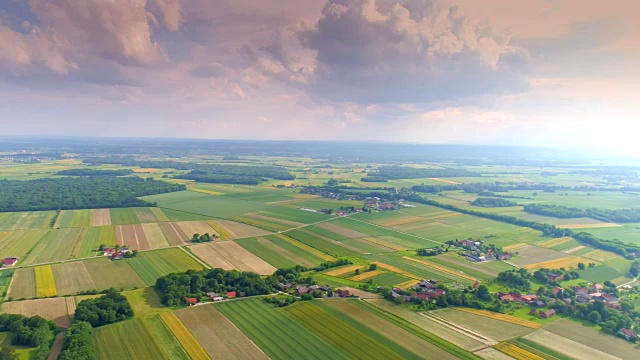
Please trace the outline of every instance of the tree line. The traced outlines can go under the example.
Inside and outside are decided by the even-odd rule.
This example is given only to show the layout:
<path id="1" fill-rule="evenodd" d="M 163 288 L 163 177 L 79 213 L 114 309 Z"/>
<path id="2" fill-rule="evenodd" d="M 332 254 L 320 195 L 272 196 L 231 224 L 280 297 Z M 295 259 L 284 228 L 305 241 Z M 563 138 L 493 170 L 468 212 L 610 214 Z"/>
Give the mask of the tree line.
<path id="1" fill-rule="evenodd" d="M 502 198 L 484 197 L 480 197 L 471 202 L 471 205 L 481 207 L 491 208 L 500 207 L 507 207 L 516 206 L 516 203 Z"/>
<path id="2" fill-rule="evenodd" d="M 467 177 L 480 176 L 479 174 L 462 169 L 454 169 L 446 168 L 442 169 L 420 168 L 394 165 L 392 166 L 383 166 L 379 168 L 374 172 L 367 176 L 370 177 L 389 180 L 396 179 L 431 178 L 432 177 Z"/>
<path id="3" fill-rule="evenodd" d="M 170 161 L 137 160 L 132 157 L 124 157 L 111 156 L 107 157 L 87 158 L 82 161 L 92 165 L 113 164 L 117 164 L 125 166 L 138 166 L 144 168 L 170 168 L 178 170 L 196 171 L 191 175 L 226 175 L 231 177 L 270 178 L 281 180 L 294 180 L 295 176 L 290 173 L 286 168 L 277 166 L 252 166 L 238 165 L 216 164 L 205 164 Z"/>
<path id="4" fill-rule="evenodd" d="M 31 355 L 30 359 L 35 360 L 43 360 L 47 359 L 49 353 L 54 339 L 56 327 L 54 323 L 39 316 L 27 317 L 23 315 L 11 314 L 2 314 L 0 317 L 0 332 L 11 332 L 11 345 L 25 346 L 37 348 L 36 352 Z M 2 352 L 5 359 L 18 359 L 11 347 L 3 346 Z"/>
<path id="5" fill-rule="evenodd" d="M 186 185 L 172 184 L 161 181 L 136 177 L 82 177 L 78 178 L 67 177 L 63 178 L 50 178 L 25 181 L 13 180 L 0 180 L 0 212 L 19 211 L 63 210 L 76 209 L 106 208 L 155 206 L 156 205 L 139 199 L 136 197 L 186 190 Z"/>
<path id="6" fill-rule="evenodd" d="M 130 169 L 107 170 L 91 169 L 68 169 L 59 171 L 54 175 L 71 176 L 125 176 L 134 173 L 134 171 Z"/>
<path id="7" fill-rule="evenodd" d="M 640 222 L 640 209 L 621 209 L 617 210 L 589 208 L 585 209 L 549 204 L 529 204 L 524 207 L 525 211 L 530 213 L 560 218 L 574 218 L 587 217 L 607 222 L 629 223 L 634 222 Z"/>

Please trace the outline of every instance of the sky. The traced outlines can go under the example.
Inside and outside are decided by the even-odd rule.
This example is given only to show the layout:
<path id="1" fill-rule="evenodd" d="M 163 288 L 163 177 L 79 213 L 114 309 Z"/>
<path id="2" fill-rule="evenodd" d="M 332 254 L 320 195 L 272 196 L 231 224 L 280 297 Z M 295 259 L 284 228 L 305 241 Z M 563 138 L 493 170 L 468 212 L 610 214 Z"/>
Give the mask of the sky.
<path id="1" fill-rule="evenodd" d="M 365 140 L 424 143 L 571 146 L 609 153 L 640 155 L 635 128 L 640 110 L 640 16 L 636 0 L 459 0 L 15 0 L 1 0 L 0 5 L 0 123 L 2 135 L 48 135 L 303 140 Z"/>

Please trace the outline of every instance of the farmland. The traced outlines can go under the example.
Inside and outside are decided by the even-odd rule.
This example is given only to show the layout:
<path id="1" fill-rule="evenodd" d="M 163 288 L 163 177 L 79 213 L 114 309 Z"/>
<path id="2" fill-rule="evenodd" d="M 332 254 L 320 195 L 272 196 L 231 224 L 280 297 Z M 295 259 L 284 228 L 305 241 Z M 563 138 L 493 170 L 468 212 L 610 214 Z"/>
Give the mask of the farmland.
<path id="1" fill-rule="evenodd" d="M 1 309 L 2 313 L 20 314 L 29 317 L 38 315 L 48 320 L 54 321 L 59 327 L 68 327 L 70 324 L 70 317 L 73 313 L 69 313 L 65 298 L 57 297 L 58 298 L 39 299 L 7 302 L 3 303 Z"/>
<path id="2" fill-rule="evenodd" d="M 460 326 L 475 332 L 492 339 L 500 341 L 524 335 L 532 332 L 534 329 L 527 326 L 520 325 L 466 312 L 449 309 L 444 309 L 428 313 L 436 319 L 442 319 Z"/>
<path id="3" fill-rule="evenodd" d="M 55 211 L 37 211 L 35 212 L 10 212 L 0 213 L 0 230 L 5 231 L 15 230 L 38 229 L 48 228 L 52 219 L 55 215 Z"/>
<path id="4" fill-rule="evenodd" d="M 237 243 L 250 252 L 264 260 L 276 268 L 288 268 L 297 265 L 301 265 L 310 267 L 314 264 L 294 254 L 263 238 L 249 238 L 247 239 L 236 240 Z"/>
<path id="5" fill-rule="evenodd" d="M 52 269 L 50 265 L 45 265 L 43 266 L 39 266 L 34 268 L 35 283 L 36 289 L 36 297 L 49 297 L 57 295 L 56 284 L 53 274 Z"/>
<path id="6" fill-rule="evenodd" d="M 277 269 L 271 265 L 233 241 L 227 241 L 223 242 L 214 242 L 190 246 L 189 249 L 198 257 L 214 268 L 221 268 L 227 270 L 249 271 L 264 275 L 272 273 Z"/>
<path id="7" fill-rule="evenodd" d="M 204 267 L 179 248 L 172 248 L 170 249 L 163 249 L 152 252 L 143 252 L 138 254 L 135 258 L 127 259 L 127 263 L 131 266 L 145 283 L 150 286 L 155 284 L 157 278 L 161 277 L 170 273 L 177 272 L 183 272 L 187 270 L 200 270 Z"/>

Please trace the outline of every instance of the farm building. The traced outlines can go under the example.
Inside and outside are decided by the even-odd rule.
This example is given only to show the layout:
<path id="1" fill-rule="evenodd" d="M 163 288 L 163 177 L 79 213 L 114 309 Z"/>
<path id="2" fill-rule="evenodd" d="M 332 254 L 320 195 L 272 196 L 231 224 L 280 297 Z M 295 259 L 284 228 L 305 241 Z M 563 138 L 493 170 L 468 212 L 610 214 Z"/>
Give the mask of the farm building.
<path id="1" fill-rule="evenodd" d="M 185 302 L 189 305 L 194 305 L 198 302 L 197 298 L 185 298 Z"/>
<path id="2" fill-rule="evenodd" d="M 621 328 L 618 332 L 618 334 L 630 341 L 635 341 L 638 337 L 638 335 L 633 331 L 629 329 L 623 328 Z"/>
<path id="3" fill-rule="evenodd" d="M 0 266 L 3 267 L 9 267 L 13 266 L 18 262 L 18 258 L 16 257 L 8 257 L 0 261 Z"/>
<path id="4" fill-rule="evenodd" d="M 226 296 L 228 297 L 226 298 L 235 298 L 236 296 L 236 292 L 234 291 L 229 291 L 231 292 L 227 292 Z"/>
<path id="5" fill-rule="evenodd" d="M 340 297 L 346 297 L 350 296 L 350 294 L 349 290 L 343 289 L 345 290 L 340 289 L 336 289 L 335 294 Z"/>
<path id="6" fill-rule="evenodd" d="M 543 319 L 547 319 L 552 317 L 556 314 L 555 310 L 551 309 L 547 310 L 538 312 L 539 317 Z"/>

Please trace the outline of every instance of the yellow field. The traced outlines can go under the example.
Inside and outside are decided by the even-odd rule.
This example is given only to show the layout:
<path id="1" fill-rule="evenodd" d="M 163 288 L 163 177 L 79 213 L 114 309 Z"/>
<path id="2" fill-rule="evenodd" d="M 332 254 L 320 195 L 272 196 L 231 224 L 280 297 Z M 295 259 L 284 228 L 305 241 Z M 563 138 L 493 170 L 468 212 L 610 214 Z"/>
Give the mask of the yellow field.
<path id="1" fill-rule="evenodd" d="M 196 188 L 190 187 L 189 190 L 191 191 L 208 194 L 213 195 L 224 195 L 223 193 L 209 190 Z"/>
<path id="2" fill-rule="evenodd" d="M 425 221 L 425 218 L 419 217 L 407 217 L 409 218 L 404 218 L 396 220 L 390 220 L 385 222 L 381 222 L 380 225 L 385 227 L 389 227 L 403 225 L 418 222 Z"/>
<path id="3" fill-rule="evenodd" d="M 495 344 L 494 348 L 505 354 L 514 358 L 518 360 L 543 360 L 545 359 L 521 348 L 509 343 L 500 343 L 496 345 Z"/>
<path id="4" fill-rule="evenodd" d="M 477 278 L 472 277 L 454 270 L 447 268 L 431 263 L 412 258 L 405 256 L 403 256 L 403 258 L 409 260 L 420 263 L 440 271 L 443 272 L 447 273 L 466 279 L 473 281 L 477 281 Z"/>
<path id="5" fill-rule="evenodd" d="M 516 251 L 524 247 L 529 245 L 530 244 L 522 243 L 515 243 L 517 244 L 510 245 L 503 248 L 503 251 L 507 251 L 509 252 Z"/>
<path id="6" fill-rule="evenodd" d="M 592 260 L 579 257 L 570 257 L 568 258 L 563 258 L 542 262 L 527 265 L 523 265 L 522 268 L 529 269 L 546 268 L 553 269 L 557 269 L 563 267 L 567 269 L 573 268 L 577 268 L 577 264 L 581 262 L 586 264 Z"/>
<path id="7" fill-rule="evenodd" d="M 417 280 L 413 279 L 405 282 L 394 285 L 394 287 L 397 287 L 402 289 L 406 289 L 415 285 Z"/>
<path id="8" fill-rule="evenodd" d="M 324 274 L 326 275 L 333 276 L 337 276 L 342 275 L 347 273 L 351 273 L 355 272 L 356 269 L 361 269 L 365 267 L 361 265 L 348 265 L 350 266 L 343 267 L 325 272 Z"/>
<path id="9" fill-rule="evenodd" d="M 220 238 L 224 240 L 233 238 L 235 236 L 233 236 L 225 229 L 221 226 L 214 221 L 216 220 L 208 220 L 207 222 L 210 227 L 214 229 L 214 230 L 220 237 Z"/>
<path id="10" fill-rule="evenodd" d="M 583 255 L 582 256 L 584 257 L 595 260 L 600 261 L 605 261 L 614 259 L 619 258 L 619 256 L 610 252 L 609 252 L 602 250 L 596 250 Z"/>
<path id="11" fill-rule="evenodd" d="M 373 270 L 375 271 L 371 271 L 365 272 L 349 278 L 351 280 L 355 281 L 359 281 L 367 279 L 383 273 L 385 272 L 381 270 Z"/>
<path id="12" fill-rule="evenodd" d="M 592 223 L 590 224 L 575 224 L 557 225 L 558 228 L 573 229 L 577 229 L 596 228 L 618 227 L 622 226 L 623 225 L 612 223 Z"/>
<path id="13" fill-rule="evenodd" d="M 562 244 L 569 241 L 573 240 L 573 238 L 569 237 L 561 237 L 563 238 L 558 238 L 552 239 L 541 244 L 539 246 L 546 248 L 550 248 L 554 246 Z"/>
<path id="14" fill-rule="evenodd" d="M 485 310 L 481 310 L 469 308 L 456 308 L 456 310 L 462 311 L 486 317 L 514 324 L 536 329 L 541 327 L 542 325 L 538 323 L 505 314 L 497 313 Z"/>
<path id="15" fill-rule="evenodd" d="M 202 347 L 189 331 L 176 316 L 173 312 L 168 312 L 160 314 L 162 320 L 170 330 L 188 354 L 193 360 L 209 360 L 210 358 Z"/>
<path id="16" fill-rule="evenodd" d="M 56 285 L 51 266 L 49 265 L 42 266 L 34 267 L 36 290 L 36 297 L 47 297 L 56 296 L 57 292 Z"/>
<path id="17" fill-rule="evenodd" d="M 323 260 L 328 261 L 335 261 L 335 258 L 307 245 L 297 241 L 285 235 L 279 234 L 274 235 L 289 243 L 299 248 L 316 256 Z"/>
<path id="18" fill-rule="evenodd" d="M 461 183 L 455 181 L 439 178 L 428 178 L 431 180 L 438 181 L 449 184 L 452 184 L 456 185 Z"/>
<path id="19" fill-rule="evenodd" d="M 408 250 L 408 248 L 382 240 L 374 238 L 366 237 L 367 238 L 363 238 L 363 240 L 379 245 L 395 250 L 401 251 Z"/>
<path id="20" fill-rule="evenodd" d="M 380 262 L 373 262 L 373 264 L 375 264 L 379 267 L 396 273 L 402 275 L 418 280 L 422 278 L 418 276 L 400 269 L 391 265 Z"/>

